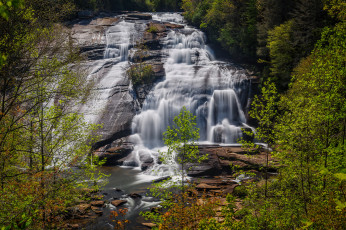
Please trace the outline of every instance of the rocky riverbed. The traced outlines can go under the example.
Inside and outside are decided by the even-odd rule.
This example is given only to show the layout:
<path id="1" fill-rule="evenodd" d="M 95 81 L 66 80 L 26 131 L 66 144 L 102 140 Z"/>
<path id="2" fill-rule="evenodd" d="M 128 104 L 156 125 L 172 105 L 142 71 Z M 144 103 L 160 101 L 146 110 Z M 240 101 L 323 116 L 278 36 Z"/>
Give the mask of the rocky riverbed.
<path id="1" fill-rule="evenodd" d="M 203 194 L 214 198 L 218 201 L 220 210 L 223 206 L 227 205 L 226 196 L 231 193 L 237 197 L 236 202 L 237 209 L 242 209 L 242 185 L 252 182 L 260 183 L 265 172 L 267 154 L 265 150 L 261 149 L 251 152 L 245 151 L 240 147 L 229 147 L 214 145 L 199 146 L 199 154 L 208 154 L 208 159 L 197 165 L 190 165 L 191 169 L 188 174 L 191 182 L 195 184 L 195 188 L 192 192 L 201 198 Z M 150 187 L 151 183 L 150 181 L 141 187 L 137 188 L 135 192 L 127 193 L 123 190 L 114 188 L 99 192 L 93 191 L 89 191 L 90 201 L 84 201 L 70 209 L 66 226 L 67 229 L 79 229 L 83 228 L 92 229 L 112 229 L 107 227 L 107 222 L 111 223 L 110 214 L 110 210 L 133 209 L 135 203 L 139 208 L 143 203 L 152 204 L 147 206 L 143 210 L 149 211 L 151 207 L 155 207 L 158 204 L 155 199 L 151 198 L 145 186 Z M 130 229 L 148 229 L 154 226 L 138 215 L 128 217 L 131 219 Z M 269 154 L 268 159 L 268 171 L 271 176 L 275 175 L 276 170 L 279 166 L 275 160 Z M 221 211 L 216 214 L 216 219 L 223 222 L 223 215 Z M 114 164 L 114 158 L 109 158 L 108 165 Z M 114 153 L 117 151 L 113 149 Z"/>

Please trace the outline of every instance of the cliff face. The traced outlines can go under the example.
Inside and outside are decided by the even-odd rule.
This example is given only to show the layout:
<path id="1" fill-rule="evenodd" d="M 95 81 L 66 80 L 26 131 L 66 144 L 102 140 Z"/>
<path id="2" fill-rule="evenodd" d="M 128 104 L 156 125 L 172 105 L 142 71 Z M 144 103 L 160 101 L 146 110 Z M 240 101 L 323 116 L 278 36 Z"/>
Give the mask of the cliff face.
<path id="1" fill-rule="evenodd" d="M 152 35 L 145 30 L 153 17 L 149 14 L 131 14 L 127 15 L 106 15 L 96 18 L 77 20 L 71 24 L 72 37 L 74 38 L 80 48 L 81 52 L 86 58 L 84 65 L 91 81 L 94 83 L 91 100 L 77 109 L 84 114 L 87 120 L 92 123 L 103 124 L 103 126 L 98 132 L 102 137 L 100 142 L 96 146 L 102 146 L 115 140 L 131 134 L 131 122 L 134 116 L 141 106 L 146 96 L 151 89 L 154 82 L 164 76 L 163 64 L 161 61 L 162 56 L 160 39 L 165 35 L 162 30 L 161 35 Z M 142 42 L 148 48 L 142 61 L 152 65 L 155 79 L 151 84 L 142 84 L 132 88 L 132 86 L 126 72 L 130 65 L 129 61 L 134 62 L 139 50 L 133 47 Z"/>
<path id="2" fill-rule="evenodd" d="M 72 35 L 86 59 L 84 63 L 90 80 L 94 83 L 92 87 L 92 98 L 84 105 L 80 105 L 78 110 L 86 116 L 87 122 L 104 125 L 98 132 L 102 139 L 94 146 L 100 156 L 111 155 L 112 164 L 125 164 L 148 168 L 156 157 L 149 152 L 162 144 L 162 134 L 173 119 L 178 114 L 181 107 L 185 106 L 197 116 L 197 122 L 200 129 L 201 141 L 208 141 L 212 143 L 235 143 L 242 135 L 241 128 L 251 129 L 245 124 L 250 120 L 246 118 L 255 87 L 258 81 L 245 70 L 240 68 L 228 61 L 217 61 L 214 56 L 213 51 L 207 44 L 205 35 L 200 31 L 185 24 L 181 14 L 132 14 L 104 15 L 98 18 L 78 20 L 71 24 Z M 152 72 L 150 80 L 130 81 L 128 71 L 139 66 L 150 66 Z M 124 159 L 130 152 L 132 157 Z M 134 132 L 131 138 L 126 138 Z"/>

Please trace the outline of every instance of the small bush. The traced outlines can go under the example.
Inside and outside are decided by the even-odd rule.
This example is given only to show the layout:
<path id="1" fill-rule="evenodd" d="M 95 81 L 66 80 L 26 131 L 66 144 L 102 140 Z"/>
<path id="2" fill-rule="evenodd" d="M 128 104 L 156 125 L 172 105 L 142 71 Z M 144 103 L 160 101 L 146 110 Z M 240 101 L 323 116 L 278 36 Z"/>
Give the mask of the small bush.
<path id="1" fill-rule="evenodd" d="M 157 33 L 159 31 L 157 27 L 153 25 L 150 25 L 147 29 L 146 31 L 150 33 Z"/>
<path id="2" fill-rule="evenodd" d="M 248 194 L 248 193 L 245 186 L 238 186 L 234 188 L 233 195 L 240 198 L 245 198 Z"/>
<path id="3" fill-rule="evenodd" d="M 151 65 L 141 63 L 139 64 L 135 64 L 131 66 L 127 72 L 127 74 L 131 80 L 134 86 L 140 85 L 141 84 L 145 84 L 152 83 L 154 79 L 154 73 Z"/>

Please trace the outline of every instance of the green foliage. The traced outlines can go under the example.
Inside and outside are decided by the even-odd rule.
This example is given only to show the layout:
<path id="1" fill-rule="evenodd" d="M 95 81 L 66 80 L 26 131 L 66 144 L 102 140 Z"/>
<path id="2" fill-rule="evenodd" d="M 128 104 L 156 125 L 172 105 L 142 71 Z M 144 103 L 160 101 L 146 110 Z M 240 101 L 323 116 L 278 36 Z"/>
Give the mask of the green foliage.
<path id="1" fill-rule="evenodd" d="M 18 8 L 24 7 L 23 6 L 23 4 L 24 0 L 4 0 L 0 2 L 0 16 L 5 19 L 8 20 L 10 16 L 10 13 L 11 9 Z"/>
<path id="2" fill-rule="evenodd" d="M 199 222 L 204 220 L 208 220 L 214 217 L 216 213 L 216 209 L 219 204 L 217 200 L 207 196 L 205 193 L 199 196 L 196 194 L 191 195 L 188 191 L 178 194 L 172 195 L 170 205 L 168 206 L 163 206 L 158 210 L 144 213 L 144 216 L 152 221 L 157 225 L 158 229 L 168 230 L 173 229 L 186 229 L 188 225 L 188 229 L 197 229 Z M 190 191 L 193 191 L 193 185 Z"/>
<path id="3" fill-rule="evenodd" d="M 164 142 L 168 147 L 167 152 L 160 152 L 160 160 L 165 164 L 175 164 L 176 161 L 181 167 L 175 171 L 175 175 L 180 177 L 181 184 L 177 181 L 173 181 L 169 178 L 159 183 L 156 183 L 150 190 L 153 196 L 160 198 L 161 202 L 160 206 L 165 210 L 169 210 L 165 214 L 158 212 L 145 212 L 142 215 L 160 225 L 165 229 L 173 228 L 179 226 L 185 226 L 186 222 L 194 222 L 196 218 L 199 219 L 203 216 L 205 212 L 213 212 L 210 209 L 203 205 L 200 207 L 194 202 L 191 207 L 186 207 L 186 201 L 189 199 L 185 189 L 185 171 L 190 170 L 186 167 L 188 163 L 198 163 L 206 159 L 207 155 L 202 156 L 198 155 L 198 148 L 195 144 L 199 137 L 199 130 L 196 126 L 196 117 L 184 107 L 181 110 L 179 115 L 174 118 L 173 122 L 173 126 L 168 126 L 166 132 L 164 132 Z M 176 192 L 180 190 L 178 202 L 174 202 L 176 199 Z M 177 218 L 182 221 L 177 222 Z M 189 210 L 194 211 L 191 214 Z"/>
<path id="4" fill-rule="evenodd" d="M 151 65 L 150 64 L 138 63 L 139 64 L 134 64 L 127 70 L 127 74 L 131 80 L 133 85 L 137 86 L 138 85 L 145 84 L 149 84 L 153 82 L 154 78 L 154 73 Z"/>
<path id="5" fill-rule="evenodd" d="M 244 198 L 246 197 L 248 193 L 247 192 L 247 188 L 246 190 L 245 186 L 238 186 L 234 188 L 233 195 L 240 198 Z"/>
<path id="6" fill-rule="evenodd" d="M 182 6 L 184 10 L 184 15 L 186 19 L 206 32 L 211 42 L 218 42 L 224 50 L 228 52 L 233 59 L 242 63 L 247 63 L 254 64 L 258 61 L 257 70 L 264 78 L 264 82 L 270 76 L 276 84 L 280 92 L 287 90 L 293 68 L 298 64 L 300 60 L 310 54 L 316 42 L 320 37 L 322 28 L 327 25 L 333 25 L 335 22 L 328 17 L 326 11 L 323 11 L 323 3 L 326 3 L 324 8 L 334 15 L 333 17 L 339 20 L 344 17 L 343 10 L 345 6 L 342 1 L 334 0 L 325 1 L 319 0 L 229 0 L 225 1 L 215 0 L 200 1 L 196 0 L 184 0 Z"/>
<path id="7" fill-rule="evenodd" d="M 199 153 L 198 147 L 195 143 L 199 137 L 199 130 L 196 126 L 196 117 L 185 108 L 184 106 L 181 110 L 179 115 L 175 117 L 173 121 L 175 125 L 171 126 L 168 126 L 166 132 L 164 132 L 163 137 L 164 142 L 168 147 L 167 152 L 160 152 L 163 163 L 172 163 L 172 160 L 175 160 L 181 167 L 178 173 L 181 176 L 182 190 L 184 186 L 185 169 L 186 163 L 199 163 L 207 158 L 207 155 L 201 156 L 197 153 Z M 174 159 L 175 154 L 178 156 Z"/>
<path id="8" fill-rule="evenodd" d="M 147 32 L 152 33 L 157 33 L 158 32 L 158 28 L 154 25 L 150 25 L 146 30 Z"/>
<path id="9" fill-rule="evenodd" d="M 276 87 L 274 83 L 270 81 L 267 82 L 265 82 L 261 90 L 261 95 L 259 96 L 256 95 L 254 99 L 252 104 L 252 108 L 249 114 L 252 118 L 254 118 L 259 122 L 256 131 L 255 138 L 259 140 L 263 141 L 271 146 L 275 141 L 274 128 L 275 120 L 278 114 L 278 110 L 277 108 L 279 99 Z"/>
<path id="10" fill-rule="evenodd" d="M 115 1 L 111 0 L 73 0 L 74 4 L 80 9 L 87 9 L 97 11 L 101 10 L 112 11 L 126 10 L 153 11 L 180 11 L 181 0 L 119 0 Z"/>
<path id="11" fill-rule="evenodd" d="M 185 11 L 184 14 L 185 18 L 197 26 L 206 31 L 210 40 L 214 42 L 220 42 L 223 48 L 228 51 L 233 58 L 238 60 L 245 59 L 250 62 L 254 60 L 254 58 L 256 47 L 256 24 L 257 10 L 255 6 L 255 0 L 239 1 L 232 1 L 210 0 L 206 1 L 184 0 L 182 6 Z"/>
<path id="12" fill-rule="evenodd" d="M 292 44 L 292 29 L 293 21 L 288 21 L 276 27 L 272 30 L 268 32 L 267 46 L 270 52 L 271 66 L 270 71 L 271 69 L 271 75 L 274 76 L 275 81 L 281 83 L 280 86 L 285 89 L 287 88 L 287 85 L 290 80 L 290 74 L 293 67 L 293 59 L 295 51 Z"/>
<path id="13" fill-rule="evenodd" d="M 151 84 L 155 81 L 155 77 L 152 65 L 150 64 L 145 63 L 144 60 L 147 56 L 147 54 L 148 48 L 141 42 L 139 42 L 136 46 L 136 51 L 134 55 L 134 64 L 130 64 L 130 66 L 126 73 L 129 78 L 132 82 L 133 85 L 136 86 L 146 84 Z"/>
<path id="14" fill-rule="evenodd" d="M 58 19 L 52 15 L 52 21 L 47 21 L 47 16 L 40 8 L 39 3 L 52 3 L 52 1 L 40 1 L 23 1 L 24 7 L 10 7 L 7 20 L 0 18 L 0 49 L 6 57 L 0 69 L 0 199 L 1 208 L 0 215 L 1 228 L 22 229 L 42 229 L 57 228 L 60 221 L 60 217 L 66 208 L 74 204 L 77 198 L 82 198 L 79 187 L 89 186 L 88 183 L 78 183 L 90 177 L 96 181 L 94 164 L 84 161 L 85 157 L 97 137 L 92 134 L 99 126 L 87 124 L 84 120 L 82 115 L 74 111 L 77 105 L 84 103 L 89 93 L 92 82 L 86 81 L 86 75 L 79 64 L 80 56 L 75 48 L 68 30 L 59 25 L 53 24 Z M 76 170 L 73 166 L 80 166 L 81 170 Z M 65 2 L 55 0 L 56 4 Z"/>

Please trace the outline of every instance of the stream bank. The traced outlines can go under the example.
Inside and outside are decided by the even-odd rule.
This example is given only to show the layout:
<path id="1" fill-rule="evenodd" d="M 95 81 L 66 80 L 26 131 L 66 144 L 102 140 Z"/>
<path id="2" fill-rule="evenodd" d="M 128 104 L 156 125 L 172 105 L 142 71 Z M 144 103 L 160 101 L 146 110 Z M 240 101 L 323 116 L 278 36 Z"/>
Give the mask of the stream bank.
<path id="1" fill-rule="evenodd" d="M 142 211 L 149 211 L 160 203 L 148 193 L 148 189 L 155 180 L 152 176 L 147 176 L 142 174 L 140 169 L 128 168 L 117 166 L 103 166 L 102 172 L 110 174 L 109 182 L 102 191 L 89 194 L 91 199 L 88 203 L 84 201 L 80 204 L 72 208 L 73 213 L 66 222 L 65 229 L 113 229 L 110 214 L 111 211 L 117 211 L 126 208 L 128 212 L 125 218 L 131 222 L 127 225 L 128 229 L 151 229 L 149 222 L 138 214 Z M 249 154 L 238 146 L 230 146 L 204 145 L 199 147 L 200 154 L 208 154 L 208 159 L 198 165 L 192 166 L 192 170 L 189 173 L 190 181 L 196 184 L 195 194 L 201 197 L 205 194 L 218 200 L 220 204 L 220 208 L 227 205 L 226 198 L 227 194 L 232 194 L 237 197 L 236 202 L 237 210 L 242 209 L 242 186 L 250 182 L 261 183 L 265 171 L 266 159 L 266 152 L 262 149 L 256 152 Z M 268 171 L 270 176 L 274 176 L 279 166 L 275 160 L 269 155 L 269 166 Z M 222 212 L 218 212 L 216 217 L 219 221 L 223 221 Z M 115 184 L 120 186 L 113 187 Z"/>

